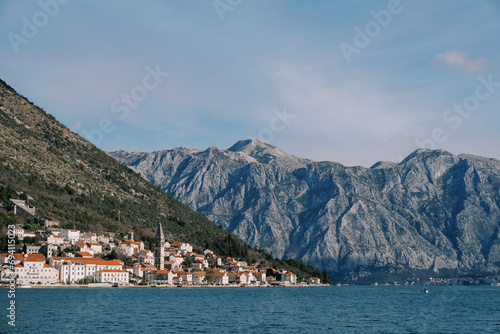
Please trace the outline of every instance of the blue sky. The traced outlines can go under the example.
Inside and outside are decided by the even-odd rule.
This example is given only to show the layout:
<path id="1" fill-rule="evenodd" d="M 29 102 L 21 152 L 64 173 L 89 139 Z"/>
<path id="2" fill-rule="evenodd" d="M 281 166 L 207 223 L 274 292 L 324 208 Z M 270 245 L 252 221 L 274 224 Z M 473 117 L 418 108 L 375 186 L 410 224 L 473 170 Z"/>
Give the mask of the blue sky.
<path id="1" fill-rule="evenodd" d="M 75 132 L 86 137 L 104 150 L 118 149 L 148 151 L 184 146 L 198 148 L 213 146 L 227 148 L 240 139 L 261 137 L 292 154 L 316 160 L 336 161 L 344 164 L 369 166 L 379 160 L 400 161 L 417 147 L 442 148 L 456 154 L 469 153 L 500 159 L 500 0 L 469 1 L 459 0 L 437 1 L 413 0 L 368 1 L 276 0 L 88 1 L 47 0 L 34 1 L 0 0 L 0 77 L 22 94 L 54 116 Z"/>

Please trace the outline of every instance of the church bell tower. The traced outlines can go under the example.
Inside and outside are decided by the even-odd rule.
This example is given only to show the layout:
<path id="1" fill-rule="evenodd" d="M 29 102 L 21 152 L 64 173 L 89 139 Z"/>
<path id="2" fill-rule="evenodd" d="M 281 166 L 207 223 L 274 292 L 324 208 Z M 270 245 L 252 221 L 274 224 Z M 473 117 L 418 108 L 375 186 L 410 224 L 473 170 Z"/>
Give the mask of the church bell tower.
<path id="1" fill-rule="evenodd" d="M 160 222 L 158 225 L 156 234 L 155 239 L 155 266 L 157 270 L 164 270 L 164 262 L 165 252 L 164 247 L 165 243 L 164 236 L 161 224 Z"/>

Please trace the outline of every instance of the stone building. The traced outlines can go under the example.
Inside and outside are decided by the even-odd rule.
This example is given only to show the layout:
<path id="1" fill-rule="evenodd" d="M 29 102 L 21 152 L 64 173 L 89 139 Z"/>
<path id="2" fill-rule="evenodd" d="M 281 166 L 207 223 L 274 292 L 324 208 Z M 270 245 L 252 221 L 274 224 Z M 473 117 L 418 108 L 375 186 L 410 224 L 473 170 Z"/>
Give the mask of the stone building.
<path id="1" fill-rule="evenodd" d="M 164 236 L 162 228 L 161 223 L 159 223 L 157 228 L 157 232 L 155 238 L 155 266 L 157 270 L 164 270 L 164 262 L 165 252 L 164 245 L 165 243 Z"/>
<path id="2" fill-rule="evenodd" d="M 28 200 L 22 200 L 10 199 L 8 208 L 9 210 L 14 212 L 14 214 L 24 214 L 29 217 L 35 217 L 35 207 L 30 204 Z"/>

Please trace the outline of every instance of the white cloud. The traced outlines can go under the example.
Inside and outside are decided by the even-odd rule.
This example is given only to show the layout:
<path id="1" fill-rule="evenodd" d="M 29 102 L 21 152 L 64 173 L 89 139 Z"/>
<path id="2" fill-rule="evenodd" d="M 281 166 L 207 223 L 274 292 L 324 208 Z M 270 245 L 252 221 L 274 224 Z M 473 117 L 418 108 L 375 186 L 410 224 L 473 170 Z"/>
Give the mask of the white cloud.
<path id="1" fill-rule="evenodd" d="M 444 65 L 448 67 L 455 67 L 460 69 L 466 73 L 471 73 L 483 71 L 488 69 L 487 63 L 484 58 L 478 58 L 474 60 L 468 59 L 463 51 L 459 50 L 452 50 L 441 53 L 436 56 L 434 60 L 433 65 Z"/>

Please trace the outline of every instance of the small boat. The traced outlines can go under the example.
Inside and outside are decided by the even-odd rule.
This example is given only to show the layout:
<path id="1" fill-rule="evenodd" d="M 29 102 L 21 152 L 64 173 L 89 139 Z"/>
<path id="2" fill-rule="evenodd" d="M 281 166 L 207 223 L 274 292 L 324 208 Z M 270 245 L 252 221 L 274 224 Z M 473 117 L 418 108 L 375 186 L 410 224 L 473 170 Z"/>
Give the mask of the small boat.
<path id="1" fill-rule="evenodd" d="M 32 286 L 30 285 L 22 285 L 18 287 L 22 288 L 32 288 Z"/>
<path id="2" fill-rule="evenodd" d="M 429 293 L 429 290 L 428 292 L 427 288 L 424 287 L 421 291 L 423 293 Z"/>

